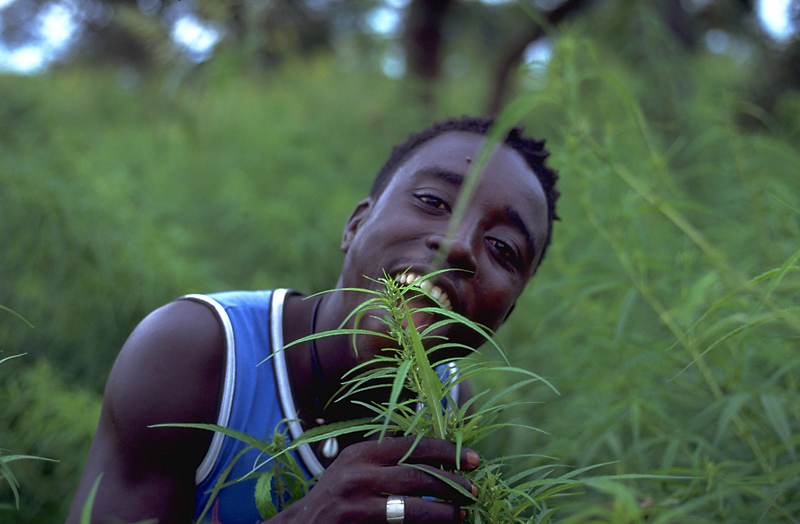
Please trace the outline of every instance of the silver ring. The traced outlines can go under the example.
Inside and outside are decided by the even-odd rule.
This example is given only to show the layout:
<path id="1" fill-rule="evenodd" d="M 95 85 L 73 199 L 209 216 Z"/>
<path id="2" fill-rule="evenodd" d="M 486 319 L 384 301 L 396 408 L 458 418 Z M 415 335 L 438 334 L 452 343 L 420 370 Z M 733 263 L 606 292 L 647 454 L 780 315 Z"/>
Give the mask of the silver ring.
<path id="1" fill-rule="evenodd" d="M 386 507 L 386 518 L 388 524 L 401 524 L 404 522 L 405 510 L 404 498 L 400 496 L 391 496 L 387 498 Z"/>

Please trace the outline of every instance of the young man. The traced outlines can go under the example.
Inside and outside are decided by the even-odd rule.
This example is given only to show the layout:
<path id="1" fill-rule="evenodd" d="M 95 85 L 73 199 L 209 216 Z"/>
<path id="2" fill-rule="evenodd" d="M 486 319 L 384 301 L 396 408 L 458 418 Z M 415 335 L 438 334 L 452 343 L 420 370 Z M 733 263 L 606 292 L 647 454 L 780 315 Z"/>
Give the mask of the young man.
<path id="1" fill-rule="evenodd" d="M 385 345 L 385 338 L 360 336 L 356 355 L 348 338 L 324 338 L 279 351 L 286 344 L 313 333 L 337 328 L 366 298 L 353 291 L 331 292 L 311 301 L 288 289 L 185 297 L 153 312 L 137 327 L 123 347 L 108 380 L 100 421 L 68 522 L 76 523 L 92 483 L 103 474 L 93 512 L 94 522 L 137 522 L 148 518 L 174 524 L 196 520 L 208 501 L 208 493 L 243 446 L 239 441 L 203 430 L 149 427 L 156 424 L 189 422 L 214 423 L 245 431 L 259 438 L 270 437 L 282 419 L 298 418 L 290 428 L 290 436 L 321 423 L 352 419 L 361 416 L 349 402 L 327 403 L 349 370 L 376 355 Z M 377 176 L 370 195 L 358 204 L 346 223 L 341 244 L 345 261 L 336 288 L 378 288 L 374 280 L 384 275 L 423 275 L 439 267 L 455 268 L 434 278 L 431 292 L 442 305 L 494 330 L 504 322 L 542 258 L 550 239 L 555 211 L 557 175 L 544 165 L 544 143 L 525 138 L 514 128 L 494 150 L 453 236 L 447 236 L 452 213 L 473 161 L 478 158 L 491 121 L 466 117 L 438 123 L 397 146 Z M 301 460 L 309 475 L 325 472 L 310 493 L 269 521 L 275 523 L 459 522 L 466 500 L 447 483 L 417 469 L 398 465 L 413 441 L 406 438 L 356 442 L 343 437 L 339 441 L 300 449 Z M 256 522 L 260 519 L 253 501 L 253 483 L 240 483 L 221 490 L 205 520 L 227 524 Z M 457 472 L 456 445 L 436 439 L 423 439 L 406 461 L 445 468 L 448 477 L 468 490 L 478 489 Z M 483 342 L 471 331 L 449 326 L 440 334 L 475 348 Z M 225 477 L 231 480 L 249 471 L 257 457 L 244 454 Z M 474 451 L 463 449 L 458 462 L 463 470 L 474 469 L 480 460 Z M 365 316 L 359 326 L 379 332 L 386 329 L 379 320 Z M 271 354 L 270 362 L 255 366 Z"/>

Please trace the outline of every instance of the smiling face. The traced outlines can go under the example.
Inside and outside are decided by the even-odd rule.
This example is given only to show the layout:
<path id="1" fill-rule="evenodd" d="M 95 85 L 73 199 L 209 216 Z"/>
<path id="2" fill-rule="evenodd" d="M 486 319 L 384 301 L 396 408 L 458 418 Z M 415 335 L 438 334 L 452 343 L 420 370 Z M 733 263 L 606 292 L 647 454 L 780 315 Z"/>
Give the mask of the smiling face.
<path id="1" fill-rule="evenodd" d="M 394 278 L 406 271 L 419 277 L 440 267 L 464 270 L 444 272 L 433 280 L 433 294 L 443 294 L 440 302 L 470 319 L 496 330 L 507 317 L 539 261 L 546 238 L 548 222 L 547 205 L 543 189 L 536 176 L 519 153 L 505 145 L 499 146 L 488 163 L 453 238 L 446 238 L 456 201 L 471 166 L 471 159 L 478 158 L 485 136 L 460 131 L 443 133 L 420 145 L 398 169 L 385 189 L 377 198 L 370 197 L 361 202 L 349 219 L 343 235 L 342 246 L 345 258 L 338 287 L 377 288 L 376 284 L 364 277 L 379 278 L 386 272 Z M 481 341 L 468 333 L 449 333 L 450 337 L 476 347 Z M 351 304 L 344 306 L 349 312 L 364 298 L 350 295 Z M 443 266 L 433 267 L 440 251 L 444 261 Z"/>

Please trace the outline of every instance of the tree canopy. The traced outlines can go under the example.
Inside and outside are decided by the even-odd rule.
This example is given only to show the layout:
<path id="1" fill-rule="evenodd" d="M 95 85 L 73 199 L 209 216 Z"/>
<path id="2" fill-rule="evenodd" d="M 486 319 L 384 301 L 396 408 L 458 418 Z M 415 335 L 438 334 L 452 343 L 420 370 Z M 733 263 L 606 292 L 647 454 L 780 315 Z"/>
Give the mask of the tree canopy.
<path id="1" fill-rule="evenodd" d="M 519 66 L 529 60 L 532 51 L 558 35 L 558 26 L 572 20 L 628 58 L 636 61 L 639 49 L 654 37 L 637 25 L 635 12 L 643 6 L 622 0 L 530 0 L 518 2 L 463 0 L 225 0 L 9 0 L 0 6 L 0 41 L 8 50 L 20 49 L 41 39 L 43 21 L 57 9 L 70 26 L 67 44 L 60 47 L 56 65 L 85 62 L 118 64 L 148 73 L 202 62 L 223 55 L 236 55 L 240 69 L 258 72 L 271 71 L 289 57 L 332 53 L 352 66 L 385 69 L 389 75 L 406 75 L 418 88 L 422 102 L 432 103 L 432 87 L 443 75 L 484 76 L 491 82 L 481 112 L 496 114 L 514 90 Z M 756 0 L 660 0 L 646 3 L 653 17 L 660 19 L 669 32 L 663 36 L 675 58 L 704 52 L 727 53 L 758 68 L 749 86 L 751 100 L 770 112 L 783 93 L 800 87 L 800 40 L 797 29 L 800 18 L 800 1 L 791 0 L 782 7 L 788 29 L 781 40 L 770 35 L 759 21 Z M 763 0 L 764 5 L 780 12 L 779 1 Z"/>

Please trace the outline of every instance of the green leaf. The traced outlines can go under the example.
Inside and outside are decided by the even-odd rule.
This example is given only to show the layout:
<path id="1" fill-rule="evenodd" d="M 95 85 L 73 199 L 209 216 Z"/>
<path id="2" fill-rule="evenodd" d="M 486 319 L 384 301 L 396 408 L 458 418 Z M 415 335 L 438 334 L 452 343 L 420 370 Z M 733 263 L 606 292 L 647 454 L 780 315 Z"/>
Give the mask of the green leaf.
<path id="1" fill-rule="evenodd" d="M 97 493 L 103 474 L 101 472 L 94 482 L 90 490 L 81 512 L 80 524 L 91 524 L 91 516 L 92 510 Z"/>
<path id="2" fill-rule="evenodd" d="M 414 324 L 410 308 L 404 303 L 404 311 L 407 324 L 407 329 L 420 378 L 423 396 L 420 400 L 428 409 L 438 438 L 446 438 L 446 431 L 442 414 L 439 408 L 443 399 L 441 391 L 441 382 L 437 374 L 431 366 L 419 335 Z"/>
<path id="3" fill-rule="evenodd" d="M 775 432 L 788 451 L 793 460 L 797 460 L 793 435 L 794 435 L 786 409 L 787 399 L 764 393 L 760 395 L 762 406 L 769 422 Z"/>
<path id="4" fill-rule="evenodd" d="M 14 311 L 4 306 L 0 305 L 0 311 L 5 311 L 15 316 L 22 321 L 31 328 L 34 328 L 33 324 L 32 324 L 26 319 L 22 316 Z M 1 364 L 4 361 L 0 361 Z"/>
<path id="5" fill-rule="evenodd" d="M 278 511 L 273 501 L 272 494 L 272 482 L 274 478 L 274 472 L 270 470 L 260 474 L 257 481 L 255 491 L 255 497 L 256 505 L 262 519 L 267 520 L 277 515 Z"/>
<path id="6" fill-rule="evenodd" d="M 257 438 L 243 432 L 226 427 L 214 424 L 198 423 L 168 423 L 166 424 L 157 424 L 149 426 L 154 428 L 159 427 L 176 427 L 200 429 L 217 432 L 238 440 L 258 450 L 268 453 L 272 451 L 272 443 Z"/>
<path id="7" fill-rule="evenodd" d="M 396 372 L 392 385 L 392 389 L 386 411 L 387 414 L 393 413 L 397 408 L 397 401 L 404 386 L 406 378 L 413 362 L 409 360 L 401 363 Z M 389 421 L 389 417 L 384 417 L 384 425 L 381 430 L 380 437 L 382 439 L 388 429 Z"/>

